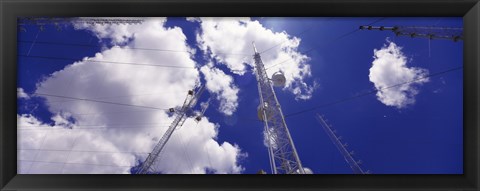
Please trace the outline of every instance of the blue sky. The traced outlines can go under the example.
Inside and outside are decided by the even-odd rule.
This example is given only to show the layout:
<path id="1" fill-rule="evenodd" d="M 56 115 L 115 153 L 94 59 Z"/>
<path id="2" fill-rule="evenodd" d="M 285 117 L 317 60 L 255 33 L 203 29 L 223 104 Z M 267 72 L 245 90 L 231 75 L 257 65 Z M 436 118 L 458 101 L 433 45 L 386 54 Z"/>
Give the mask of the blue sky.
<path id="1" fill-rule="evenodd" d="M 361 25 L 372 23 L 377 26 L 430 26 L 463 27 L 462 18 L 266 18 L 232 19 L 227 20 L 170 18 L 159 24 L 132 26 L 116 26 L 65 25 L 59 33 L 52 25 L 40 33 L 37 26 L 26 26 L 26 32 L 18 32 L 18 86 L 27 94 L 18 98 L 18 128 L 31 127 L 19 131 L 19 173 L 129 173 L 131 166 L 137 166 L 146 155 L 133 152 L 148 152 L 166 129 L 171 118 L 164 112 L 132 107 L 38 95 L 42 93 L 125 104 L 166 108 L 181 105 L 186 95 L 183 87 L 191 87 L 196 79 L 207 85 L 207 91 L 199 101 L 204 103 L 210 96 L 214 98 L 201 123 L 189 121 L 173 137 L 158 169 L 165 173 L 255 173 L 261 169 L 269 172 L 268 155 L 263 140 L 263 123 L 257 120 L 258 92 L 255 76 L 252 72 L 253 39 L 260 51 L 279 45 L 261 54 L 267 68 L 285 60 L 290 60 L 270 68 L 268 72 L 283 71 L 287 74 L 287 87 L 275 90 L 303 166 L 310 168 L 316 174 L 349 174 L 353 172 L 314 117 L 316 113 L 323 114 L 349 145 L 348 150 L 355 150 L 355 158 L 363 161 L 362 168 L 376 174 L 463 174 L 462 69 L 437 74 L 463 65 L 463 42 L 403 37 L 397 37 L 389 31 L 368 31 L 356 30 Z M 400 78 L 428 77 L 427 80 L 405 86 L 410 93 L 405 100 L 388 97 L 396 94 L 391 92 L 382 100 L 374 93 L 359 97 L 355 96 L 371 91 L 379 91 L 376 86 L 405 83 L 392 75 L 390 65 L 402 67 Z M 132 63 L 159 64 L 192 68 L 160 68 L 134 65 L 124 66 L 105 63 L 83 62 L 83 57 L 93 57 L 98 60 Z M 140 50 L 134 48 L 148 48 L 174 50 L 178 52 Z M 99 131 L 83 129 L 86 125 L 105 128 Z M 383 51 L 390 47 L 401 53 L 392 59 L 393 52 Z M 113 44 L 134 49 L 112 48 Z M 153 122 L 160 124 L 151 128 L 146 127 Z M 334 103 L 345 98 L 352 98 L 344 102 Z M 377 73 L 370 73 L 375 64 Z M 96 135 L 98 144 L 91 143 Z M 111 151 L 102 153 L 85 151 Z M 76 68 L 71 64 L 77 60 Z M 127 130 L 123 126 L 135 127 Z M 49 129 L 60 129 L 58 133 Z M 304 110 L 317 107 L 309 112 Z"/>

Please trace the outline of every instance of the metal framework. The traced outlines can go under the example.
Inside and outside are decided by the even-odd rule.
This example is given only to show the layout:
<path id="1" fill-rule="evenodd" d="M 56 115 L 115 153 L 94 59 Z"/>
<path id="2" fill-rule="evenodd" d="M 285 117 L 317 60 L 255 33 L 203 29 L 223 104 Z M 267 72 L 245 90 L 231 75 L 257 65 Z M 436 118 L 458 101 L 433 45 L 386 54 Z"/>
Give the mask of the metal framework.
<path id="1" fill-rule="evenodd" d="M 286 124 L 281 108 L 274 91 L 271 82 L 268 77 L 259 53 L 258 53 L 254 43 L 254 56 L 256 77 L 258 84 L 258 88 L 260 99 L 259 113 L 264 123 L 264 129 L 266 136 L 266 141 L 268 145 L 269 158 L 272 171 L 273 174 L 305 174 L 305 173 Z"/>
<path id="2" fill-rule="evenodd" d="M 359 165 L 363 162 L 360 160 L 356 161 L 353 156 L 354 155 L 354 151 L 349 151 L 345 148 L 349 145 L 346 143 L 342 143 L 341 140 L 343 138 L 337 136 L 332 128 L 327 123 L 323 116 L 319 115 L 321 114 L 316 114 L 316 118 L 322 126 L 325 131 L 329 137 L 344 157 L 346 161 L 352 169 L 355 174 L 370 174 L 369 170 L 365 172 Z"/>
<path id="3" fill-rule="evenodd" d="M 173 112 L 176 116 L 174 120 L 169 127 L 157 144 L 155 146 L 152 152 L 148 155 L 146 159 L 142 164 L 136 174 L 147 174 L 157 161 L 158 157 L 162 154 L 163 149 L 173 133 L 175 129 L 182 126 L 185 121 L 188 117 L 186 112 L 191 112 L 193 107 L 195 106 L 199 98 L 204 90 L 204 86 L 200 86 L 197 92 L 193 92 L 195 91 L 190 89 L 185 100 L 182 107 L 178 109 L 171 108 L 170 111 Z M 208 101 L 205 107 L 204 105 L 202 109 L 202 115 L 208 106 Z M 197 116 L 196 121 L 201 121 Z"/>
<path id="4" fill-rule="evenodd" d="M 55 27 L 58 31 L 62 31 L 62 25 L 70 24 L 74 23 L 79 24 L 88 24 L 92 25 L 97 24 L 101 25 L 110 24 L 130 24 L 128 25 L 135 24 L 141 24 L 143 21 L 143 19 L 121 18 L 92 18 L 84 17 L 80 18 L 74 17 L 69 17 L 65 18 L 61 17 L 21 17 L 17 20 L 19 31 L 26 31 L 25 25 L 35 25 L 39 27 L 40 31 L 43 31 L 47 25 L 51 25 Z"/>
<path id="5" fill-rule="evenodd" d="M 360 30 L 374 30 L 387 31 L 391 31 L 397 36 L 408 36 L 413 38 L 417 38 L 417 37 L 421 38 L 436 39 L 447 39 L 452 40 L 456 42 L 463 39 L 463 28 L 441 27 L 432 27 L 410 26 L 395 26 L 391 27 L 379 26 L 360 26 Z"/>

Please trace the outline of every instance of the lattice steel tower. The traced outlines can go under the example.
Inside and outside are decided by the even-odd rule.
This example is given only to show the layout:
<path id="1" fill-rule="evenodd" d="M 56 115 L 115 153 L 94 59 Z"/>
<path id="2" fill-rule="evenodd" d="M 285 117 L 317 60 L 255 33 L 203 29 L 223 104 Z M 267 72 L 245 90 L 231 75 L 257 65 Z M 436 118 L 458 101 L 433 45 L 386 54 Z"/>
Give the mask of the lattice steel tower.
<path id="1" fill-rule="evenodd" d="M 141 24 L 143 21 L 143 19 L 131 18 L 94 18 L 86 17 L 82 18 L 72 17 L 18 17 L 17 20 L 18 27 L 18 31 L 22 31 L 26 32 L 25 26 L 30 25 L 35 25 L 39 27 L 40 31 L 44 31 L 47 26 L 54 26 L 58 31 L 62 31 L 62 28 L 64 25 L 75 24 L 102 25 L 108 24 L 111 25 L 115 24 L 118 25 L 123 24 L 121 25 L 127 24 L 125 25 Z"/>
<path id="2" fill-rule="evenodd" d="M 355 160 L 353 154 L 354 156 L 354 152 L 353 150 L 349 152 L 346 147 L 349 145 L 346 143 L 342 143 L 342 138 L 341 136 L 337 136 L 335 130 L 332 130 L 331 126 L 329 125 L 322 115 L 318 114 L 317 113 L 316 118 L 322 126 L 329 137 L 340 152 L 344 157 L 344 158 L 355 174 L 370 174 L 370 171 L 365 171 L 359 166 L 362 164 L 362 160 Z"/>
<path id="3" fill-rule="evenodd" d="M 272 83 L 268 77 L 263 63 L 261 59 L 260 53 L 258 53 L 254 43 L 253 45 L 255 54 L 254 55 L 256 77 L 258 84 L 258 89 L 260 97 L 260 105 L 258 108 L 258 118 L 264 122 L 264 129 L 266 136 L 266 141 L 268 145 L 269 158 L 272 171 L 273 174 L 305 174 L 305 169 L 303 168 L 288 129 L 279 103 L 273 89 Z"/>
<path id="4" fill-rule="evenodd" d="M 392 31 L 396 36 L 407 36 L 413 38 L 417 38 L 440 39 L 445 39 L 452 40 L 455 42 L 463 40 L 463 28 L 443 27 L 416 26 L 395 26 L 391 27 L 383 26 L 360 26 L 359 29 L 364 30 Z"/>
<path id="5" fill-rule="evenodd" d="M 185 121 L 189 116 L 186 114 L 194 112 L 191 110 L 196 104 L 199 98 L 204 90 L 204 86 L 201 86 L 196 92 L 193 90 L 189 90 L 186 98 L 182 107 L 176 109 L 172 108 L 168 109 L 176 115 L 174 120 L 169 127 L 157 144 L 155 146 L 153 150 L 142 164 L 136 174 L 147 174 L 157 161 L 163 150 L 163 149 L 170 138 L 174 131 L 177 127 L 181 127 Z M 205 111 L 208 106 L 209 100 L 203 107 L 200 115 L 195 118 L 195 120 L 200 121 Z"/>

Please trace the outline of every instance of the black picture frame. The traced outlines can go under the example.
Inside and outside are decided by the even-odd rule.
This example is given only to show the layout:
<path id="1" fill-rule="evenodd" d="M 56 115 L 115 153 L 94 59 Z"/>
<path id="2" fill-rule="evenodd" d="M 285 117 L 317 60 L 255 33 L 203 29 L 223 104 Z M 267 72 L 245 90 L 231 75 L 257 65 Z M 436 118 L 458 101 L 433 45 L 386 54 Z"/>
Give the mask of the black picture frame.
<path id="1" fill-rule="evenodd" d="M 0 0 L 0 40 L 1 44 L 0 59 L 0 106 L 1 110 L 0 121 L 0 186 L 1 190 L 480 190 L 479 154 L 479 125 L 480 117 L 479 113 L 480 37 L 480 4 L 478 0 L 312 0 L 254 0 L 118 0 L 114 1 L 74 0 Z M 16 85 L 17 35 L 16 18 L 20 16 L 63 16 L 67 17 L 90 16 L 104 17 L 117 16 L 133 17 L 138 16 L 280 16 L 288 17 L 293 16 L 309 17 L 314 16 L 360 16 L 364 17 L 377 16 L 387 17 L 392 16 L 404 16 L 408 17 L 419 16 L 450 16 L 463 17 L 464 25 L 464 175 L 305 175 L 139 175 L 16 175 L 16 168 L 16 102 Z"/>

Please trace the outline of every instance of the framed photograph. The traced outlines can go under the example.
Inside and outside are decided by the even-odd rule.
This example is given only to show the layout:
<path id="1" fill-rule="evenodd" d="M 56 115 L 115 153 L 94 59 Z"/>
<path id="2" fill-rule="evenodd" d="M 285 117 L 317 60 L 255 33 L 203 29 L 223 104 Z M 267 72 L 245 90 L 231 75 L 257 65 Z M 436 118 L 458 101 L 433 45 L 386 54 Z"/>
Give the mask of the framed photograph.
<path id="1" fill-rule="evenodd" d="M 211 1 L 188 1 L 110 1 L 100 2 L 78 1 L 5 1 L 1 3 L 2 80 L 1 93 L 1 190 L 49 190 L 56 189 L 89 190 L 93 189 L 138 190 L 192 189 L 197 190 L 262 189 L 269 190 L 396 189 L 479 190 L 478 147 L 479 28 L 480 6 L 477 1 L 423 1 L 413 2 L 391 1 L 267 1 L 247 2 Z"/>

